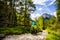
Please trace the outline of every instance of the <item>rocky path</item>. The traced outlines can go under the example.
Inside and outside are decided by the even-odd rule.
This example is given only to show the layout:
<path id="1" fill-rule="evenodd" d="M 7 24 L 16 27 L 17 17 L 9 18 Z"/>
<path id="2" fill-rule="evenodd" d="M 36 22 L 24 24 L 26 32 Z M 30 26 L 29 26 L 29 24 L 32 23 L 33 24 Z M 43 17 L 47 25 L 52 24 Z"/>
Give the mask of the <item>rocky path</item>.
<path id="1" fill-rule="evenodd" d="M 30 34 L 26 34 L 16 35 L 10 35 L 6 36 L 3 40 L 45 40 L 45 35 L 46 37 L 47 33 L 48 32 L 44 31 L 41 33 L 36 34 L 38 35 L 33 35 L 29 33 Z"/>

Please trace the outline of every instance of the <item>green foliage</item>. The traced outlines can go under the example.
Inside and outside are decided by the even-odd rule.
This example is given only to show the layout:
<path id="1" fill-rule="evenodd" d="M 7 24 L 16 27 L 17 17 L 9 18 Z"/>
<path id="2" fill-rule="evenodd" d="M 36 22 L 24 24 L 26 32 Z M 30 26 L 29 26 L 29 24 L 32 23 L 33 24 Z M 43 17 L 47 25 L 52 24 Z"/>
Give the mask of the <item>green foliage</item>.
<path id="1" fill-rule="evenodd" d="M 57 20 L 55 16 L 51 16 L 49 20 L 45 19 L 41 16 L 42 17 L 39 17 L 37 21 L 36 20 L 37 26 L 40 30 L 43 30 L 43 26 L 45 29 L 55 30 L 57 29 L 57 28 L 56 24 L 57 26 Z"/>
<path id="2" fill-rule="evenodd" d="M 23 27 L 21 26 L 17 26 L 15 27 L 10 27 L 12 28 L 7 27 L 3 27 L 3 29 L 1 26 L 0 30 L 0 34 L 18 34 L 29 33 L 31 31 L 29 31 Z"/>
<path id="3" fill-rule="evenodd" d="M 14 9 L 12 5 L 8 5 L 7 4 L 7 0 L 3 0 L 3 1 L 0 0 L 0 11 L 1 9 L 0 14 L 0 18 L 1 16 L 0 21 L 0 26 L 15 26 L 16 24 L 16 17 L 15 10 L 12 9 Z M 11 0 L 10 3 L 11 4 Z"/>
<path id="4" fill-rule="evenodd" d="M 57 21 L 56 17 L 52 16 L 51 17 L 49 21 L 48 19 L 49 22 L 48 23 L 47 30 L 49 28 L 51 30 L 55 30 L 56 28 L 57 23 L 56 19 Z"/>
<path id="5" fill-rule="evenodd" d="M 60 28 L 60 0 L 57 0 L 57 26 L 59 30 Z"/>
<path id="6" fill-rule="evenodd" d="M 12 26 L 12 28 L 6 27 L 2 28 L 0 28 L 0 35 L 1 33 L 5 34 L 9 34 L 12 33 L 10 34 L 15 33 L 20 32 L 18 33 L 22 32 L 21 28 L 17 27 L 13 28 Z M 18 30 L 17 31 L 17 29 L 18 29 Z"/>
<path id="7" fill-rule="evenodd" d="M 57 4 L 58 10 L 60 10 L 60 0 L 57 0 L 58 3 Z"/>
<path id="8" fill-rule="evenodd" d="M 48 33 L 50 33 L 46 36 L 46 40 L 60 40 L 60 0 L 56 0 L 57 2 L 57 18 L 52 17 L 50 20 L 49 25 L 52 27 L 47 28 Z M 56 31 L 57 31 L 57 32 L 56 33 Z M 58 32 L 59 32 L 59 33 L 58 34 Z"/>
<path id="9" fill-rule="evenodd" d="M 60 10 L 57 10 L 57 20 L 60 21 Z"/>
<path id="10" fill-rule="evenodd" d="M 60 10 L 57 10 L 57 29 L 60 29 Z"/>
<path id="11" fill-rule="evenodd" d="M 20 4 L 18 4 L 18 7 L 21 7 L 19 11 L 20 11 L 20 13 L 17 12 L 17 10 L 15 8 L 17 6 L 15 5 L 16 0 L 13 1 L 13 0 L 4 0 L 2 1 L 0 0 L 0 9 L 1 11 L 0 11 L 0 26 L 1 28 L 0 28 L 0 33 L 3 33 L 3 34 L 9 34 L 9 33 L 25 33 L 25 32 L 30 32 L 30 28 L 31 28 L 31 19 L 29 18 L 30 17 L 30 13 L 35 10 L 35 5 L 33 4 L 32 0 L 25 0 L 25 3 L 22 0 L 17 0 L 20 1 Z M 9 4 L 7 5 L 7 2 L 9 2 Z M 16 27 L 16 25 L 20 27 Z M 14 4 L 12 2 L 14 2 Z M 31 8 L 31 7 L 33 7 Z M 32 8 L 33 8 L 33 9 Z M 4 27 L 3 27 L 4 26 Z M 11 28 L 10 28 L 11 27 Z"/>
<path id="12" fill-rule="evenodd" d="M 20 13 L 19 14 L 18 13 L 16 14 L 17 15 L 17 24 L 19 24 L 19 25 L 23 25 L 28 28 L 28 26 L 31 27 L 30 21 L 32 20 L 30 19 L 30 13 L 31 13 L 31 11 L 34 11 L 35 10 L 35 5 L 33 4 L 32 0 L 25 0 L 25 3 L 21 0 L 21 2 L 20 3 L 22 3 L 19 5 L 21 8 L 20 8 Z M 22 6 L 25 6 L 25 7 L 22 7 Z M 23 4 L 23 5 L 20 5 Z M 29 8 L 32 7 L 32 8 Z M 34 8 L 32 9 L 32 8 Z M 34 10 L 33 9 L 34 9 Z M 18 16 L 19 15 L 19 16 Z"/>
<path id="13" fill-rule="evenodd" d="M 42 16 L 37 19 L 39 20 L 36 20 L 37 28 L 40 30 L 42 30 L 43 26 L 43 17 Z"/>
<path id="14" fill-rule="evenodd" d="M 56 31 L 59 32 L 60 32 L 60 0 L 56 0 L 57 2 L 57 12 L 56 10 L 57 20 L 56 18 L 57 22 L 55 23 L 57 23 L 56 27 Z"/>
<path id="15" fill-rule="evenodd" d="M 60 34 L 57 32 L 53 31 L 49 31 L 49 34 L 46 36 L 46 40 L 60 40 Z"/>
<path id="16" fill-rule="evenodd" d="M 16 13 L 17 17 L 17 24 L 20 25 L 24 25 L 24 24 L 23 21 L 24 23 L 24 19 L 23 15 Z"/>

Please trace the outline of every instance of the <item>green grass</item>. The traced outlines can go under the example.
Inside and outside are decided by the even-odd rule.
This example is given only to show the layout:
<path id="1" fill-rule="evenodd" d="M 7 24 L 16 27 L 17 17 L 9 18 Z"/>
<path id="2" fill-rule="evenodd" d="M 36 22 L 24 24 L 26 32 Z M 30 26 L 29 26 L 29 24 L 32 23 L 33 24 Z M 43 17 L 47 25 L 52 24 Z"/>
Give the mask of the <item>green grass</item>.
<path id="1" fill-rule="evenodd" d="M 59 33 L 54 31 L 50 31 L 48 35 L 46 36 L 46 40 L 60 40 L 60 34 Z"/>
<path id="2" fill-rule="evenodd" d="M 17 34 L 28 33 L 29 31 L 25 29 L 26 28 L 19 26 L 15 26 L 17 27 L 10 27 L 12 28 L 8 27 L 4 27 L 0 28 L 0 34 Z"/>

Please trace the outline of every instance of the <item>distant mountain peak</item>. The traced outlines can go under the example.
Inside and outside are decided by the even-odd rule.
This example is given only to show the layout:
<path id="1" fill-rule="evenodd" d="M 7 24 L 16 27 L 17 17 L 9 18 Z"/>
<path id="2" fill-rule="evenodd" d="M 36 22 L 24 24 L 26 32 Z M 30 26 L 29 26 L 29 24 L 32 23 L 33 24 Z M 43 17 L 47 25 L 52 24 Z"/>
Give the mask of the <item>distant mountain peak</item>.
<path id="1" fill-rule="evenodd" d="M 41 15 L 46 19 L 50 19 L 50 18 L 52 15 L 45 13 Z"/>

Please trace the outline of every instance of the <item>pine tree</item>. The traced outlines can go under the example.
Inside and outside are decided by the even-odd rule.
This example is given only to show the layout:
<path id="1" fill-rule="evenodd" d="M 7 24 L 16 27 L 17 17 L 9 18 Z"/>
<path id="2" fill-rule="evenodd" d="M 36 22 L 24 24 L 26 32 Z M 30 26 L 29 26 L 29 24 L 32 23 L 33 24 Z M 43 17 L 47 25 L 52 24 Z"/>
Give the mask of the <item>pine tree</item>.
<path id="1" fill-rule="evenodd" d="M 60 25 L 60 0 L 57 0 L 57 22 L 58 20 L 57 25 L 58 29 L 60 27 L 59 23 Z"/>
<path id="2" fill-rule="evenodd" d="M 12 0 L 2 0 L 4 1 L 0 1 L 1 2 L 2 2 L 0 5 L 1 7 L 2 5 L 2 9 L 0 6 L 1 13 L 0 11 L 1 21 L 0 19 L 2 26 L 15 26 L 16 24 L 16 16 L 15 11 L 12 4 Z M 7 3 L 9 2 L 10 2 L 8 6 Z"/>

